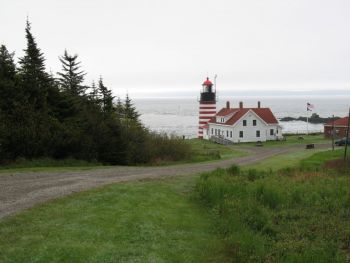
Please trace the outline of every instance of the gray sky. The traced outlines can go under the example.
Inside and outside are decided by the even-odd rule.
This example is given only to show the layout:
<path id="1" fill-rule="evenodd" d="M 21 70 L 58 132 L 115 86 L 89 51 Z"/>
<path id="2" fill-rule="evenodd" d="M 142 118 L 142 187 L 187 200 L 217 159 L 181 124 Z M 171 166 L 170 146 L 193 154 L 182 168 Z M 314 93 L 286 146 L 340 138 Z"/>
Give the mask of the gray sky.
<path id="1" fill-rule="evenodd" d="M 0 0 L 0 41 L 20 57 L 25 46 L 24 31 L 26 16 L 31 20 L 33 33 L 47 60 L 47 68 L 56 73 L 60 68 L 58 57 L 66 48 L 69 52 L 78 54 L 84 70 L 88 72 L 86 79 L 88 85 L 102 73 L 106 84 L 117 94 L 123 95 L 127 90 L 132 97 L 177 96 L 196 96 L 206 75 L 213 76 L 218 73 L 218 92 L 223 96 L 234 94 L 248 95 L 255 94 L 271 95 L 276 91 L 279 95 L 290 94 L 350 94 L 350 0 L 217 0 L 213 1 L 195 0 L 151 0 L 147 1 L 133 0 Z"/>

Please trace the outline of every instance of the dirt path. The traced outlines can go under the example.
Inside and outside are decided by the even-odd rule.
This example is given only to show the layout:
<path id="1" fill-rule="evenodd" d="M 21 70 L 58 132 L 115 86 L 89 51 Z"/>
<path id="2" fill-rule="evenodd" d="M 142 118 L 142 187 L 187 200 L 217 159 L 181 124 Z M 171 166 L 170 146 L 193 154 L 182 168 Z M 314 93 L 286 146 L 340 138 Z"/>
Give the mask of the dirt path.
<path id="1" fill-rule="evenodd" d="M 4 174 L 0 175 L 0 218 L 14 214 L 37 204 L 76 192 L 112 183 L 149 178 L 157 178 L 162 176 L 194 174 L 213 170 L 219 167 L 224 168 L 228 167 L 233 164 L 243 165 L 260 161 L 269 157 L 294 151 L 302 146 L 291 146 L 293 147 L 269 148 L 250 148 L 251 155 L 244 157 L 213 162 L 177 165 L 164 167 L 124 167 L 120 166 L 106 169 L 99 169 L 86 171 L 72 172 L 36 173 L 20 173 Z M 320 147 L 327 147 L 325 144 Z"/>

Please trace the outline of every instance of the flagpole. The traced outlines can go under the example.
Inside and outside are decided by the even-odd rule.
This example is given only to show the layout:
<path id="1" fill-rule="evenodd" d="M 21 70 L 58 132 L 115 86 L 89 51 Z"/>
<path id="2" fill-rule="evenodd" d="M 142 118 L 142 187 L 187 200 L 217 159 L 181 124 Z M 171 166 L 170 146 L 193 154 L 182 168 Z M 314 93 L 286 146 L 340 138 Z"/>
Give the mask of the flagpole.
<path id="1" fill-rule="evenodd" d="M 308 123 L 308 110 L 309 112 L 308 108 L 308 104 L 307 107 L 307 112 L 306 116 L 307 122 L 307 136 L 309 134 Z"/>

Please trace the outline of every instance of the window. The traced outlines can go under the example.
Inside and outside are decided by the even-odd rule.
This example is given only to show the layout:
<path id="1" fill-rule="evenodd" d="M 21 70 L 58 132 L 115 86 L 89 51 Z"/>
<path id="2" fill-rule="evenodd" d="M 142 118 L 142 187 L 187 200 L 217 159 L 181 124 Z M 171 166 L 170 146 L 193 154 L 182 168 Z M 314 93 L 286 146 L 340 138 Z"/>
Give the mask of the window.
<path id="1" fill-rule="evenodd" d="M 274 135 L 274 129 L 270 129 L 270 135 Z"/>
<path id="2" fill-rule="evenodd" d="M 247 126 L 247 121 L 245 120 L 243 120 L 243 126 Z"/>
<path id="3" fill-rule="evenodd" d="M 212 127 L 211 129 L 211 133 L 213 136 L 214 132 L 214 129 Z"/>
<path id="4" fill-rule="evenodd" d="M 226 137 L 229 137 L 229 131 L 226 131 Z"/>
<path id="5" fill-rule="evenodd" d="M 260 137 L 260 130 L 257 130 L 256 133 L 256 137 Z"/>
<path id="6" fill-rule="evenodd" d="M 239 137 L 242 138 L 243 138 L 243 131 L 240 131 L 239 133 Z"/>
<path id="7" fill-rule="evenodd" d="M 224 123 L 225 122 L 225 118 L 221 118 L 221 122 Z"/>
<path id="8" fill-rule="evenodd" d="M 253 126 L 256 126 L 257 125 L 257 121 L 255 120 L 253 120 Z"/>
<path id="9" fill-rule="evenodd" d="M 230 136 L 232 139 L 232 131 L 230 131 Z"/>
<path id="10" fill-rule="evenodd" d="M 276 131 L 276 134 L 278 134 L 278 128 Z"/>
<path id="11" fill-rule="evenodd" d="M 215 135 L 217 135 L 217 129 L 215 129 Z"/>

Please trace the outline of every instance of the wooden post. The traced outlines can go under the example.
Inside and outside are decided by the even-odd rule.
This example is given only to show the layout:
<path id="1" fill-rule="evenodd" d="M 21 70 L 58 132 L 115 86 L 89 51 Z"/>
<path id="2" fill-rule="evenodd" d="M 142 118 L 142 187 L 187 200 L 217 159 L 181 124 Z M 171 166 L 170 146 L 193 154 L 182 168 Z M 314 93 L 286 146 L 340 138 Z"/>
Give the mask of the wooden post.
<path id="1" fill-rule="evenodd" d="M 344 157 L 344 161 L 346 161 L 347 155 L 347 150 L 348 140 L 349 134 L 350 118 L 350 107 L 349 109 L 348 120 L 346 134 L 345 142 Z"/>

